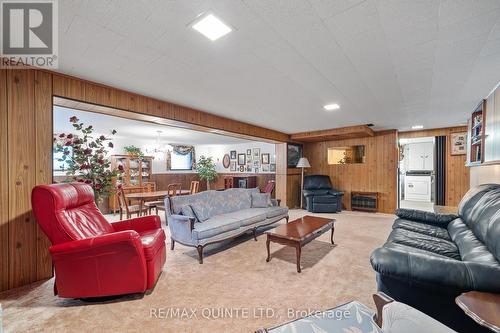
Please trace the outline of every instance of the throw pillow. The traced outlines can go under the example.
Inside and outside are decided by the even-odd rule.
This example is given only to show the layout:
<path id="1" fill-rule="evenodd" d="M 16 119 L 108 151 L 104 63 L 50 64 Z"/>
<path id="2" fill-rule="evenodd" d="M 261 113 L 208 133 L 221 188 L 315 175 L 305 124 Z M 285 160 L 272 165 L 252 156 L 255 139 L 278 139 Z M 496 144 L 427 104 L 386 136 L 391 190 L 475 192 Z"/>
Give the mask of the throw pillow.
<path id="1" fill-rule="evenodd" d="M 207 203 L 203 203 L 199 202 L 190 205 L 194 213 L 194 214 L 199 222 L 202 222 L 210 218 L 210 212 Z"/>
<path id="2" fill-rule="evenodd" d="M 253 193 L 251 194 L 252 200 L 252 208 L 264 208 L 271 207 L 272 205 L 271 198 L 269 193 Z"/>
<path id="3" fill-rule="evenodd" d="M 182 215 L 190 217 L 195 218 L 195 221 L 199 221 L 198 220 L 191 206 L 189 205 L 184 205 L 181 210 L 181 213 Z"/>

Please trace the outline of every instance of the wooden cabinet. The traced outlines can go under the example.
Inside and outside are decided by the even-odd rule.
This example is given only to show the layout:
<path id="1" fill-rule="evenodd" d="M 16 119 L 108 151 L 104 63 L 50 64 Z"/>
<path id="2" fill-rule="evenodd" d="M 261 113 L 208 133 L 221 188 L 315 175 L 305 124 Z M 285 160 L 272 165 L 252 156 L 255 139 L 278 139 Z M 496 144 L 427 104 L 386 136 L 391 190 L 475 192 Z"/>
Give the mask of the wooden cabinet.
<path id="1" fill-rule="evenodd" d="M 408 153 L 408 171 L 432 171 L 434 168 L 434 157 L 433 159 L 434 151 L 434 144 L 431 142 L 422 142 L 418 143 L 413 143 L 409 144 Z"/>
<path id="2" fill-rule="evenodd" d="M 257 177 L 255 176 L 225 176 L 224 179 L 224 187 L 225 189 L 232 188 L 253 188 L 257 187 Z"/>
<path id="3" fill-rule="evenodd" d="M 118 169 L 120 165 L 123 167 L 123 172 L 119 173 L 119 174 L 114 182 L 115 186 L 120 185 L 127 189 L 133 190 L 142 188 L 146 191 L 155 185 L 151 182 L 152 164 L 153 156 L 136 157 L 128 155 L 111 155 L 111 166 L 112 170 Z M 114 212 L 119 209 L 118 201 L 115 194 L 111 192 L 109 199 L 109 203 L 110 211 Z"/>

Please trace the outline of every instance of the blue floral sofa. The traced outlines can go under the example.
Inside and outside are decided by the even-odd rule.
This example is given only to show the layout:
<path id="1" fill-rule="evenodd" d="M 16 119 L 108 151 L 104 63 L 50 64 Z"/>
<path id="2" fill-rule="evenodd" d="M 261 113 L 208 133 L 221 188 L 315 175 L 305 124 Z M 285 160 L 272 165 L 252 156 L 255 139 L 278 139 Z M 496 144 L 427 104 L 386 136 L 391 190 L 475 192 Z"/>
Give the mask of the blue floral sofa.
<path id="1" fill-rule="evenodd" d="M 206 245 L 219 242 L 236 237 L 247 232 L 252 232 L 256 241 L 256 229 L 275 223 L 283 219 L 289 220 L 288 207 L 280 207 L 276 200 L 270 199 L 263 204 L 259 200 L 263 198 L 258 188 L 252 189 L 233 188 L 222 191 L 205 191 L 193 195 L 165 197 L 165 213 L 171 236 L 171 247 L 173 251 L 175 242 L 188 246 L 196 247 L 199 255 L 199 264 L 203 264 L 203 249 Z"/>

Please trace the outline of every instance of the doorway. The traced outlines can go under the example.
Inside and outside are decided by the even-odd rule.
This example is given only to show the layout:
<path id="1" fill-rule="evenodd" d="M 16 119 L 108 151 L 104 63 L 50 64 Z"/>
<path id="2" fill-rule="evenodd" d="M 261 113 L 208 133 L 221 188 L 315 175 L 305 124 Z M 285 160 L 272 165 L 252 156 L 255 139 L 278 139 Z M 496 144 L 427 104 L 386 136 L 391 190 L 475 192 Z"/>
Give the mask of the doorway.
<path id="1" fill-rule="evenodd" d="M 434 211 L 434 205 L 436 201 L 436 170 L 435 137 L 421 137 L 417 138 L 400 139 L 399 143 L 400 149 L 400 155 L 398 179 L 399 205 L 400 208 L 413 209 L 427 211 Z"/>

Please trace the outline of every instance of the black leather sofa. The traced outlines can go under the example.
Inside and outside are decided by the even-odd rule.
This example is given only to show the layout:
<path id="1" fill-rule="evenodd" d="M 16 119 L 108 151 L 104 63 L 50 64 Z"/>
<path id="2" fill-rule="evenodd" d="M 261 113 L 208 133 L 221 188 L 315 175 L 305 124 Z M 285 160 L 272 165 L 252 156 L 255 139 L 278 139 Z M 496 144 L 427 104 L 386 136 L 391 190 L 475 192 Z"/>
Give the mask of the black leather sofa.
<path id="1" fill-rule="evenodd" d="M 304 189 L 303 194 L 306 201 L 306 207 L 309 212 L 320 213 L 331 213 L 340 212 L 342 209 L 342 202 L 343 192 L 335 190 L 332 186 L 329 176 L 325 175 L 310 175 L 304 177 Z"/>
<path id="2" fill-rule="evenodd" d="M 398 217 L 394 223 L 392 232 L 383 247 L 376 249 L 371 256 L 371 264 L 376 272 L 378 289 L 399 301 L 414 307 L 431 316 L 458 332 L 489 332 L 486 328 L 478 325 L 463 312 L 455 303 L 455 298 L 464 292 L 473 290 L 500 294 L 500 184 L 487 184 L 471 189 L 464 197 L 459 206 L 458 216 L 437 214 L 419 211 L 401 209 L 396 212 Z"/>

